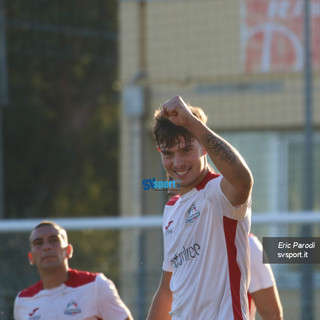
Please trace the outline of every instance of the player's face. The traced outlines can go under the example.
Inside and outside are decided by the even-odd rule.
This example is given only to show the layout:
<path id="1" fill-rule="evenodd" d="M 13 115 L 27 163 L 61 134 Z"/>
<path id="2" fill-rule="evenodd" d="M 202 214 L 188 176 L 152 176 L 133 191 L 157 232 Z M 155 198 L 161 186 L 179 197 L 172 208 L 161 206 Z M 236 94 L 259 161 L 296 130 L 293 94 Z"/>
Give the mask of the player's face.
<path id="1" fill-rule="evenodd" d="M 164 149 L 160 146 L 162 158 L 162 162 L 165 169 L 170 176 L 175 180 L 180 180 L 181 191 L 180 193 L 182 194 L 188 191 L 200 182 L 204 177 L 207 171 L 206 152 L 197 139 L 193 139 L 188 145 L 185 141 L 181 136 L 180 142 L 175 145 L 171 148 L 166 148 Z"/>
<path id="2" fill-rule="evenodd" d="M 67 260 L 72 253 L 72 247 L 66 241 L 61 231 L 53 226 L 43 226 L 39 228 L 34 230 L 30 236 L 31 250 L 29 253 L 29 259 L 32 264 L 36 265 L 39 270 L 45 270 L 54 269 L 58 267 L 64 266 L 67 264 Z"/>

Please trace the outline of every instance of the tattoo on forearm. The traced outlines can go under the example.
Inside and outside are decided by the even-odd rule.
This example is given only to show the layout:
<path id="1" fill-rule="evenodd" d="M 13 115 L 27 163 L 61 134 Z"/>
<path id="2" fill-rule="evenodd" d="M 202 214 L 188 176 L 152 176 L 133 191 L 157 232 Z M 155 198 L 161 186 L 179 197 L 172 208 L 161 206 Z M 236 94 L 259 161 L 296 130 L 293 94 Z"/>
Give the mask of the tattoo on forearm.
<path id="1" fill-rule="evenodd" d="M 221 161 L 227 162 L 231 164 L 235 162 L 237 158 L 236 155 L 225 142 L 219 139 L 211 134 L 207 134 L 202 137 L 206 144 L 208 148 L 214 152 L 215 154 L 219 156 Z"/>

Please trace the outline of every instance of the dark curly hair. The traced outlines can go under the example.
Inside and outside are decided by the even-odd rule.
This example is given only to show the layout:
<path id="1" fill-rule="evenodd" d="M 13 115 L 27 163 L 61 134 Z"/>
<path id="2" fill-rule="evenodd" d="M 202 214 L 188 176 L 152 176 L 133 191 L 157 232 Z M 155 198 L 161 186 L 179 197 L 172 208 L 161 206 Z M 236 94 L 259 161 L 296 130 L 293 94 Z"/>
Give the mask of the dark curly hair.
<path id="1" fill-rule="evenodd" d="M 156 110 L 154 115 L 153 134 L 158 146 L 166 149 L 172 147 L 178 143 L 180 143 L 181 137 L 184 138 L 187 145 L 191 143 L 194 137 L 187 129 L 181 126 L 177 126 L 174 124 L 167 118 L 161 115 L 161 108 Z M 207 117 L 203 110 L 197 107 L 189 106 L 191 113 L 197 118 L 205 124 L 207 123 Z"/>

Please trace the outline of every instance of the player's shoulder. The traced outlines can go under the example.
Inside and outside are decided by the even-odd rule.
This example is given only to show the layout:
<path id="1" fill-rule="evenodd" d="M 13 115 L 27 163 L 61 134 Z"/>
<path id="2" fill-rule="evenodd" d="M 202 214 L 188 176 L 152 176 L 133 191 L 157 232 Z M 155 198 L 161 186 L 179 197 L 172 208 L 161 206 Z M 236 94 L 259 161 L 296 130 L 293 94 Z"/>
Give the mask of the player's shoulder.
<path id="1" fill-rule="evenodd" d="M 30 298 L 34 296 L 40 292 L 43 288 L 42 281 L 38 281 L 38 282 L 34 284 L 19 292 L 18 297 L 19 298 Z"/>
<path id="2" fill-rule="evenodd" d="M 178 200 L 180 197 L 180 195 L 176 195 L 172 197 L 171 197 L 167 203 L 165 204 L 168 206 L 174 206 L 174 205 Z"/>
<path id="3" fill-rule="evenodd" d="M 263 249 L 262 245 L 260 241 L 257 236 L 253 235 L 255 234 L 250 233 L 249 236 L 249 245 L 251 258 L 252 260 L 255 256 L 260 257 L 262 253 Z"/>
<path id="4" fill-rule="evenodd" d="M 249 233 L 249 242 L 251 245 L 260 246 L 261 244 L 261 243 L 257 236 L 252 233 Z"/>
<path id="5" fill-rule="evenodd" d="M 74 288 L 94 282 L 99 274 L 100 273 L 95 273 L 87 271 L 82 271 L 74 269 L 69 269 L 69 277 L 67 281 L 65 283 L 66 286 L 72 287 Z"/>
<path id="6" fill-rule="evenodd" d="M 221 179 L 223 177 L 219 175 L 221 174 L 217 174 L 213 172 L 209 171 L 205 176 L 203 180 L 196 186 L 195 187 L 198 191 L 202 190 L 206 188 L 211 184 L 215 183 L 219 183 L 219 182 Z M 219 177 L 220 179 L 218 179 Z"/>

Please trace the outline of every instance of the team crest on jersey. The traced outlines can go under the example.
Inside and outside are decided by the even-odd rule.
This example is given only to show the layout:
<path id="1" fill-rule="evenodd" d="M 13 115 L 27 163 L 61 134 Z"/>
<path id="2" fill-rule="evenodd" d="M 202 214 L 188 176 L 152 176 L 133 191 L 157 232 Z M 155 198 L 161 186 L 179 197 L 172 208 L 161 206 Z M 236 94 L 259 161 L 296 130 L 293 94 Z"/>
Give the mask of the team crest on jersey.
<path id="1" fill-rule="evenodd" d="M 77 314 L 81 313 L 81 309 L 78 307 L 77 303 L 73 300 L 72 300 L 67 304 L 66 311 L 65 309 L 64 314 L 72 316 Z"/>
<path id="2" fill-rule="evenodd" d="M 197 208 L 195 204 L 192 204 L 192 205 L 189 211 L 187 216 L 186 223 L 192 223 L 200 216 L 200 212 Z"/>

